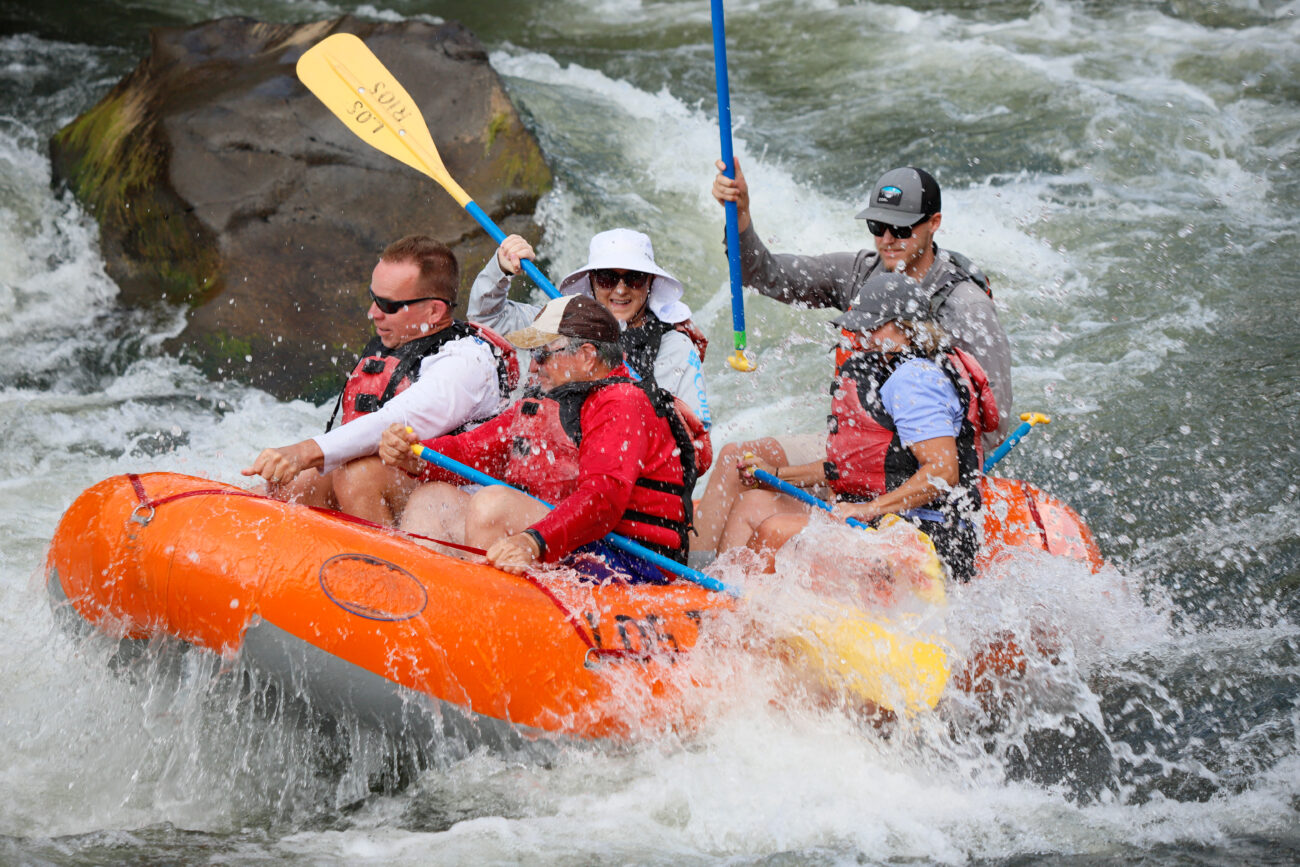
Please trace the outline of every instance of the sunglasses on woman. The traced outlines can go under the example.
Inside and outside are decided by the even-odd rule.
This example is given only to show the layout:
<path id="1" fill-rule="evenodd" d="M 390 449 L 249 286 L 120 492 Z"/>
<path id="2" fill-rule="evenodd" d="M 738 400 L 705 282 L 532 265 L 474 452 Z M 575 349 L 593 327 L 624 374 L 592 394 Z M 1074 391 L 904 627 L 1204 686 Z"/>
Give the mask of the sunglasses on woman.
<path id="1" fill-rule="evenodd" d="M 374 305 L 386 315 L 391 315 L 395 314 L 407 306 L 431 300 L 444 300 L 435 296 L 428 296 L 414 299 L 396 300 L 381 297 L 376 295 L 373 291 L 369 289 L 369 296 Z"/>
<path id="2" fill-rule="evenodd" d="M 604 290 L 614 290 L 620 281 L 629 289 L 638 290 L 645 289 L 649 284 L 653 275 L 644 272 L 634 271 L 619 271 L 612 269 L 596 269 L 591 272 L 591 277 L 595 287 Z"/>
<path id="3" fill-rule="evenodd" d="M 904 226 L 897 226 L 882 222 L 868 219 L 866 223 L 869 231 L 873 236 L 880 237 L 888 230 L 896 239 L 905 240 L 912 237 L 914 228 L 927 221 L 930 217 L 924 217 L 912 225 Z"/>

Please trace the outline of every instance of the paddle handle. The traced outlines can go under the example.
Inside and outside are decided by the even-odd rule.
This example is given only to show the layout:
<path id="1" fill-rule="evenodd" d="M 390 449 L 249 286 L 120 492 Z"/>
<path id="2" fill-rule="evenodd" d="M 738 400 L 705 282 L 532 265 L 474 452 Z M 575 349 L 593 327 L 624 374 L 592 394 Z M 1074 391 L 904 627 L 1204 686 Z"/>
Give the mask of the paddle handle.
<path id="1" fill-rule="evenodd" d="M 500 245 L 507 236 L 483 210 L 471 199 L 462 204 L 468 214 Z M 561 293 L 531 260 L 524 258 L 521 262 L 525 274 L 552 299 L 559 297 Z"/>
<path id="2" fill-rule="evenodd" d="M 991 469 L 1006 456 L 1009 451 L 1038 423 L 1050 423 L 1051 419 L 1046 415 L 1035 412 L 1021 413 L 1022 422 L 1002 444 L 986 458 L 982 470 L 983 474 L 988 474 Z"/>
<path id="3" fill-rule="evenodd" d="M 795 498 L 811 506 L 833 513 L 833 506 L 799 487 L 780 479 L 775 475 L 756 468 L 752 470 L 754 477 L 765 485 Z M 846 521 L 849 525 L 864 529 L 870 529 L 869 525 L 849 516 Z"/>
<path id="4" fill-rule="evenodd" d="M 720 581 L 688 567 L 647 548 L 632 540 L 614 533 L 608 533 L 604 540 L 619 550 L 647 561 L 663 569 L 712 591 L 740 595 L 738 590 Z M 419 458 L 471 481 L 487 486 L 502 486 L 521 492 L 551 509 L 551 504 L 469 466 L 439 453 L 419 443 L 411 445 L 412 452 Z"/>
<path id="5" fill-rule="evenodd" d="M 728 361 L 736 370 L 749 371 L 754 369 L 754 364 L 745 354 L 747 339 L 744 310 L 737 203 L 729 201 L 724 203 L 726 235 L 735 351 Z M 718 105 L 721 156 L 724 176 L 735 179 L 735 167 L 733 150 L 730 99 L 727 66 L 724 13 L 722 0 L 711 0 L 711 15 L 714 43 L 715 74 Z"/>

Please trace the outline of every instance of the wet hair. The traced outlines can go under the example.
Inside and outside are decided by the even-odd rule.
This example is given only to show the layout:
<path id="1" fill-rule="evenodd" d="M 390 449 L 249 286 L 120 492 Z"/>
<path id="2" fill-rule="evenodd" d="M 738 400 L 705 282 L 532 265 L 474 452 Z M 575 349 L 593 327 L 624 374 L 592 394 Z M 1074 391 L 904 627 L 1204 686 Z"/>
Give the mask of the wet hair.
<path id="1" fill-rule="evenodd" d="M 444 243 L 425 235 L 409 235 L 390 244 L 380 256 L 382 261 L 396 264 L 408 262 L 417 266 L 420 272 L 417 284 L 420 295 L 435 297 L 454 307 L 456 303 L 460 279 L 458 263 L 454 254 Z"/>
<path id="2" fill-rule="evenodd" d="M 918 354 L 932 358 L 951 347 L 951 339 L 947 331 L 934 320 L 918 320 L 900 319 L 895 321 L 907 337 L 910 345 Z"/>

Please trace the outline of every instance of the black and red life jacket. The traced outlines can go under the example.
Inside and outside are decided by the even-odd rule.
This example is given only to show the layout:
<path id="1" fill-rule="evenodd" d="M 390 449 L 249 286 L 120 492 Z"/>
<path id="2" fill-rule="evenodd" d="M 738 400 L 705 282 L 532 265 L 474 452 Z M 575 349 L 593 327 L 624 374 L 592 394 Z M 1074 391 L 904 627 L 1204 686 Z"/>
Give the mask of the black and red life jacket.
<path id="1" fill-rule="evenodd" d="M 385 347 L 378 335 L 372 338 L 363 350 L 346 383 L 326 428 L 328 433 L 342 410 L 342 423 L 346 424 L 360 415 L 376 411 L 395 396 L 405 390 L 418 378 L 422 361 L 440 351 L 448 342 L 469 337 L 481 338 L 488 344 L 497 364 L 498 389 L 503 399 L 509 396 L 519 382 L 520 370 L 515 348 L 496 332 L 481 324 L 456 320 L 449 327 L 392 348 Z"/>
<path id="2" fill-rule="evenodd" d="M 621 384 L 632 384 L 645 394 L 658 417 L 665 418 L 671 430 L 682 472 L 680 481 L 639 477 L 632 497 L 614 530 L 677 562 L 685 562 L 693 519 L 692 491 L 698 478 L 700 461 L 711 461 L 711 446 L 707 432 L 677 398 L 650 383 L 617 376 L 586 382 L 567 383 L 542 394 L 530 394 L 520 401 L 518 419 L 510 426 L 511 454 L 504 480 L 554 505 L 575 491 L 579 474 L 578 453 L 582 438 L 581 411 L 587 399 L 598 389 Z"/>
<path id="3" fill-rule="evenodd" d="M 556 504 L 574 492 L 578 478 L 578 447 L 560 422 L 559 404 L 534 388 L 529 388 L 516 406 L 516 416 L 505 433 L 510 439 L 510 455 L 503 474 L 503 481 L 522 489 L 550 504 Z"/>
<path id="4" fill-rule="evenodd" d="M 676 330 L 688 337 L 695 346 L 702 362 L 709 342 L 701 330 L 690 320 L 674 324 L 665 323 L 647 308 L 643 324 L 634 328 L 629 326 L 620 333 L 620 342 L 628 366 L 645 380 L 654 380 L 654 367 L 665 335 Z"/>
<path id="5" fill-rule="evenodd" d="M 948 274 L 937 282 L 930 294 L 930 307 L 932 315 L 937 317 L 939 308 L 944 304 L 957 286 L 968 280 L 974 283 L 992 300 L 991 282 L 985 273 L 975 265 L 968 257 L 951 250 L 941 251 L 935 246 L 936 255 L 945 254 L 948 262 L 952 267 Z"/>
<path id="6" fill-rule="evenodd" d="M 826 474 L 829 485 L 842 500 L 865 501 L 897 488 L 916 473 L 919 465 L 913 453 L 902 445 L 893 420 L 882 403 L 881 388 L 898 367 L 913 356 L 902 354 L 885 355 L 875 352 L 854 352 L 837 364 L 837 376 L 832 388 L 832 412 L 828 419 Z M 957 391 L 962 410 L 962 427 L 956 438 L 959 478 L 953 490 L 929 506 L 943 512 L 965 517 L 980 506 L 978 482 L 982 465 L 981 434 L 997 427 L 998 415 L 994 397 L 983 369 L 973 357 L 957 347 L 934 359 Z"/>

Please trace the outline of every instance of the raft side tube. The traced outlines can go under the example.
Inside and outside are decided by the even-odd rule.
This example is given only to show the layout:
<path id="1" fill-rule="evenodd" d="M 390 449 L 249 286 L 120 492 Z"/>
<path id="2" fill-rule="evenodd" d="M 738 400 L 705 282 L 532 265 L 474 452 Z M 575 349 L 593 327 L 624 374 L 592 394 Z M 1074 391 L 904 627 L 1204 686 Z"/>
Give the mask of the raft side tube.
<path id="1" fill-rule="evenodd" d="M 399 742 L 407 738 L 423 750 L 438 753 L 451 748 L 457 753 L 448 758 L 461 758 L 480 746 L 508 755 L 526 754 L 545 757 L 551 750 L 542 746 L 546 732 L 472 712 L 462 707 L 410 689 L 328 653 L 265 620 L 251 626 L 246 632 L 239 659 L 288 695 L 305 701 L 312 712 L 355 719 L 379 730 Z"/>
<path id="2" fill-rule="evenodd" d="M 984 541 L 976 566 L 980 571 L 1018 549 L 1043 551 L 1086 562 L 1095 573 L 1104 566 L 1104 560 L 1092 533 L 1080 516 L 1066 504 L 1028 483 L 1020 480 L 986 476 L 981 479 L 984 520 L 983 527 Z"/>
<path id="3" fill-rule="evenodd" d="M 682 703 L 665 692 L 673 674 L 670 656 L 695 644 L 704 612 L 732 601 L 692 585 L 587 587 L 575 595 L 572 576 L 551 575 L 554 587 L 437 553 L 402 535 L 323 511 L 274 501 L 228 485 L 173 473 L 107 479 L 85 492 L 66 513 L 51 545 L 48 575 L 79 615 L 113 637 L 169 636 L 232 658 L 243 650 L 250 626 L 266 623 L 335 660 L 439 702 L 456 705 L 473 720 L 486 716 L 529 732 L 544 731 L 590 738 L 620 735 L 675 719 Z M 665 696 L 663 702 L 628 701 L 631 694 Z"/>

